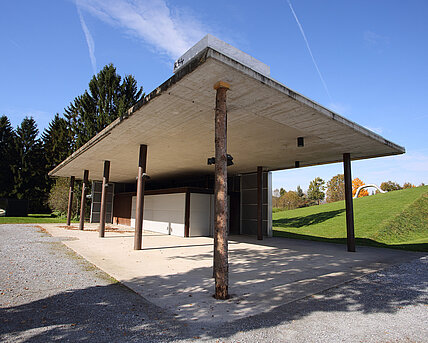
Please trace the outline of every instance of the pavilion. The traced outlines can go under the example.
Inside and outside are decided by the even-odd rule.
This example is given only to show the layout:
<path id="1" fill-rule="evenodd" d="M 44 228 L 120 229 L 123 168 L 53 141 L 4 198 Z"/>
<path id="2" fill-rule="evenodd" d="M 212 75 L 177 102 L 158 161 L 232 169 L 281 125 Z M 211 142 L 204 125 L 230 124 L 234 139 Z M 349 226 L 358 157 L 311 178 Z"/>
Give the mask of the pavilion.
<path id="1" fill-rule="evenodd" d="M 170 234 L 176 232 L 183 236 L 210 234 L 214 236 L 214 263 L 216 282 L 216 298 L 223 299 L 228 297 L 228 272 L 227 233 L 256 234 L 259 240 L 272 233 L 271 206 L 271 171 L 339 162 L 344 164 L 346 203 L 346 225 L 349 251 L 355 251 L 352 194 L 351 161 L 405 153 L 404 148 L 310 100 L 270 77 L 270 68 L 249 55 L 208 34 L 174 63 L 174 75 L 128 110 L 126 115 L 117 119 L 50 172 L 53 177 L 70 177 L 72 189 L 75 177 L 83 179 L 82 199 L 85 199 L 88 180 L 102 180 L 95 195 L 93 188 L 92 210 L 98 215 L 100 236 L 104 237 L 106 213 L 110 213 L 107 221 L 115 220 L 135 226 L 134 249 L 142 249 L 142 227 L 150 229 L 151 225 Z M 96 196 L 99 200 L 98 211 L 95 205 Z M 85 226 L 81 215 L 80 229 Z M 168 217 L 164 222 L 158 216 Z M 80 212 L 84 213 L 84 200 Z M 182 221 L 175 223 L 177 217 Z"/>

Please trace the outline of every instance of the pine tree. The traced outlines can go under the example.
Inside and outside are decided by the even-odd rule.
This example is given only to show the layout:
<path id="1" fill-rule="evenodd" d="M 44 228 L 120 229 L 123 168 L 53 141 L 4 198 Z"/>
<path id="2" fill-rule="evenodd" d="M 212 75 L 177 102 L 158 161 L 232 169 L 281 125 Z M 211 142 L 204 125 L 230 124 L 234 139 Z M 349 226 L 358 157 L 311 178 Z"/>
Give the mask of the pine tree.
<path id="1" fill-rule="evenodd" d="M 46 169 L 50 171 L 66 158 L 68 157 L 71 152 L 71 144 L 72 138 L 71 133 L 69 129 L 67 121 L 59 116 L 57 113 L 54 118 L 50 123 L 43 133 L 41 138 L 43 143 L 43 147 L 46 160 Z"/>
<path id="2" fill-rule="evenodd" d="M 317 201 L 319 205 L 321 200 L 323 200 L 325 196 L 325 193 L 323 192 L 324 188 L 325 181 L 319 177 L 317 177 L 312 181 L 311 180 L 310 185 L 308 189 L 307 195 L 309 199 Z"/>
<path id="3" fill-rule="evenodd" d="M 22 122 L 21 125 L 17 127 L 15 141 L 16 157 L 15 162 L 12 166 L 14 178 L 14 185 L 12 193 L 17 199 L 26 199 L 30 200 L 30 211 L 42 209 L 46 194 L 47 177 L 46 164 L 44 156 L 42 142 L 37 138 L 38 132 L 36 123 L 32 117 L 25 117 Z"/>
<path id="4" fill-rule="evenodd" d="M 122 81 L 121 76 L 116 73 L 116 68 L 111 64 L 104 67 L 96 76 L 95 74 L 89 83 L 89 91 L 85 91 L 83 95 L 76 97 L 72 103 L 65 109 L 65 114 L 74 139 L 73 149 L 79 148 L 112 122 L 119 117 L 123 116 L 127 110 L 139 100 L 143 96 L 142 87 L 138 88 L 137 83 L 132 75 L 126 75 Z"/>
<path id="5" fill-rule="evenodd" d="M 13 185 L 14 181 L 13 175 L 12 164 L 14 163 L 14 159 L 16 155 L 15 144 L 15 133 L 7 116 L 1 116 L 0 119 L 0 197 L 11 197 L 13 189 Z"/>

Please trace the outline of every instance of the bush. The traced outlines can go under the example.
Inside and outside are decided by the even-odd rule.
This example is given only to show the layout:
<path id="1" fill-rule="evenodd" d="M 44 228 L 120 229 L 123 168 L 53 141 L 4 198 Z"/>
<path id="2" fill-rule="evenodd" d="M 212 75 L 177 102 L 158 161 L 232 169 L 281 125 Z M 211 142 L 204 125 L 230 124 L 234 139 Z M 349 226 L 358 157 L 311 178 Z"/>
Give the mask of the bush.
<path id="1" fill-rule="evenodd" d="M 380 186 L 380 188 L 384 191 L 388 192 L 396 190 L 399 190 L 403 188 L 397 183 L 390 181 L 386 181 L 388 182 L 382 182 Z"/>
<path id="2" fill-rule="evenodd" d="M 48 203 L 50 208 L 56 215 L 60 217 L 66 215 L 68 208 L 69 186 L 69 182 L 70 182 L 68 178 L 57 178 L 54 183 L 49 194 Z M 75 190 L 73 199 L 72 208 L 72 218 L 77 214 L 77 199 L 78 197 Z"/>

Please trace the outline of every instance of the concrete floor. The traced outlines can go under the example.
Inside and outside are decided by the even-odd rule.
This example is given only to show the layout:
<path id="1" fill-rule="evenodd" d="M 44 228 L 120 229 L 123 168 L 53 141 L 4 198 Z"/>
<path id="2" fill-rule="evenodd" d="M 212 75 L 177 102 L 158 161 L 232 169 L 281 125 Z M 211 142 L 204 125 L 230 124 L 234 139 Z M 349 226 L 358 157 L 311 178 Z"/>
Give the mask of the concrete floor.
<path id="1" fill-rule="evenodd" d="M 229 261 L 230 265 L 229 286 L 230 299 L 226 301 L 215 300 L 212 296 L 214 292 L 214 280 L 212 276 L 212 261 L 213 239 L 208 237 L 184 238 L 143 231 L 143 251 L 133 251 L 133 232 L 122 228 L 114 232 L 106 232 L 106 238 L 99 238 L 96 231 L 79 231 L 76 224 L 73 230 L 57 224 L 42 224 L 41 226 L 54 237 L 61 237 L 63 243 L 92 263 L 151 302 L 169 311 L 178 318 L 202 322 L 228 322 L 264 312 L 346 282 L 396 263 L 405 262 L 422 255 L 417 253 L 368 247 L 357 247 L 357 253 L 348 253 L 345 246 L 333 244 L 281 238 L 268 238 L 258 242 L 255 238 L 244 236 L 231 236 L 229 243 Z M 94 230 L 96 226 L 88 225 L 87 230 Z"/>

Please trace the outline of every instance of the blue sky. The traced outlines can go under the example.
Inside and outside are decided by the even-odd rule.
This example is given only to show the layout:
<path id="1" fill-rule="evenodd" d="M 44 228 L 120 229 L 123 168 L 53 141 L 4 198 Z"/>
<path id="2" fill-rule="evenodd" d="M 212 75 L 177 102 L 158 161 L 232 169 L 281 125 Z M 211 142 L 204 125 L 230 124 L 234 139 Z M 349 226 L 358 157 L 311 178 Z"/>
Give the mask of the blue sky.
<path id="1" fill-rule="evenodd" d="M 49 0 L 27 1 L 1 1 L 0 8 L 1 71 L 0 94 L 0 114 L 8 116 L 15 128 L 27 114 L 35 118 L 41 130 L 45 128 L 56 113 L 63 113 L 63 109 L 86 88 L 92 75 L 108 63 L 113 63 L 121 75 L 133 74 L 147 93 L 171 76 L 173 61 L 207 33 L 211 33 L 271 66 L 271 76 L 294 90 L 405 147 L 407 151 L 406 155 L 353 162 L 353 175 L 368 183 L 380 183 L 386 180 L 399 182 L 428 183 L 428 109 L 426 104 L 428 97 L 428 19 L 428 1 L 347 1 L 291 0 L 294 16 L 288 1 L 169 1 L 159 0 L 143 1 L 109 0 L 53 1 Z M 294 190 L 298 184 L 305 190 L 313 178 L 320 176 L 326 180 L 343 171 L 341 163 L 273 173 L 273 186 Z M 307 39 L 307 45 L 297 22 L 297 18 Z"/>

